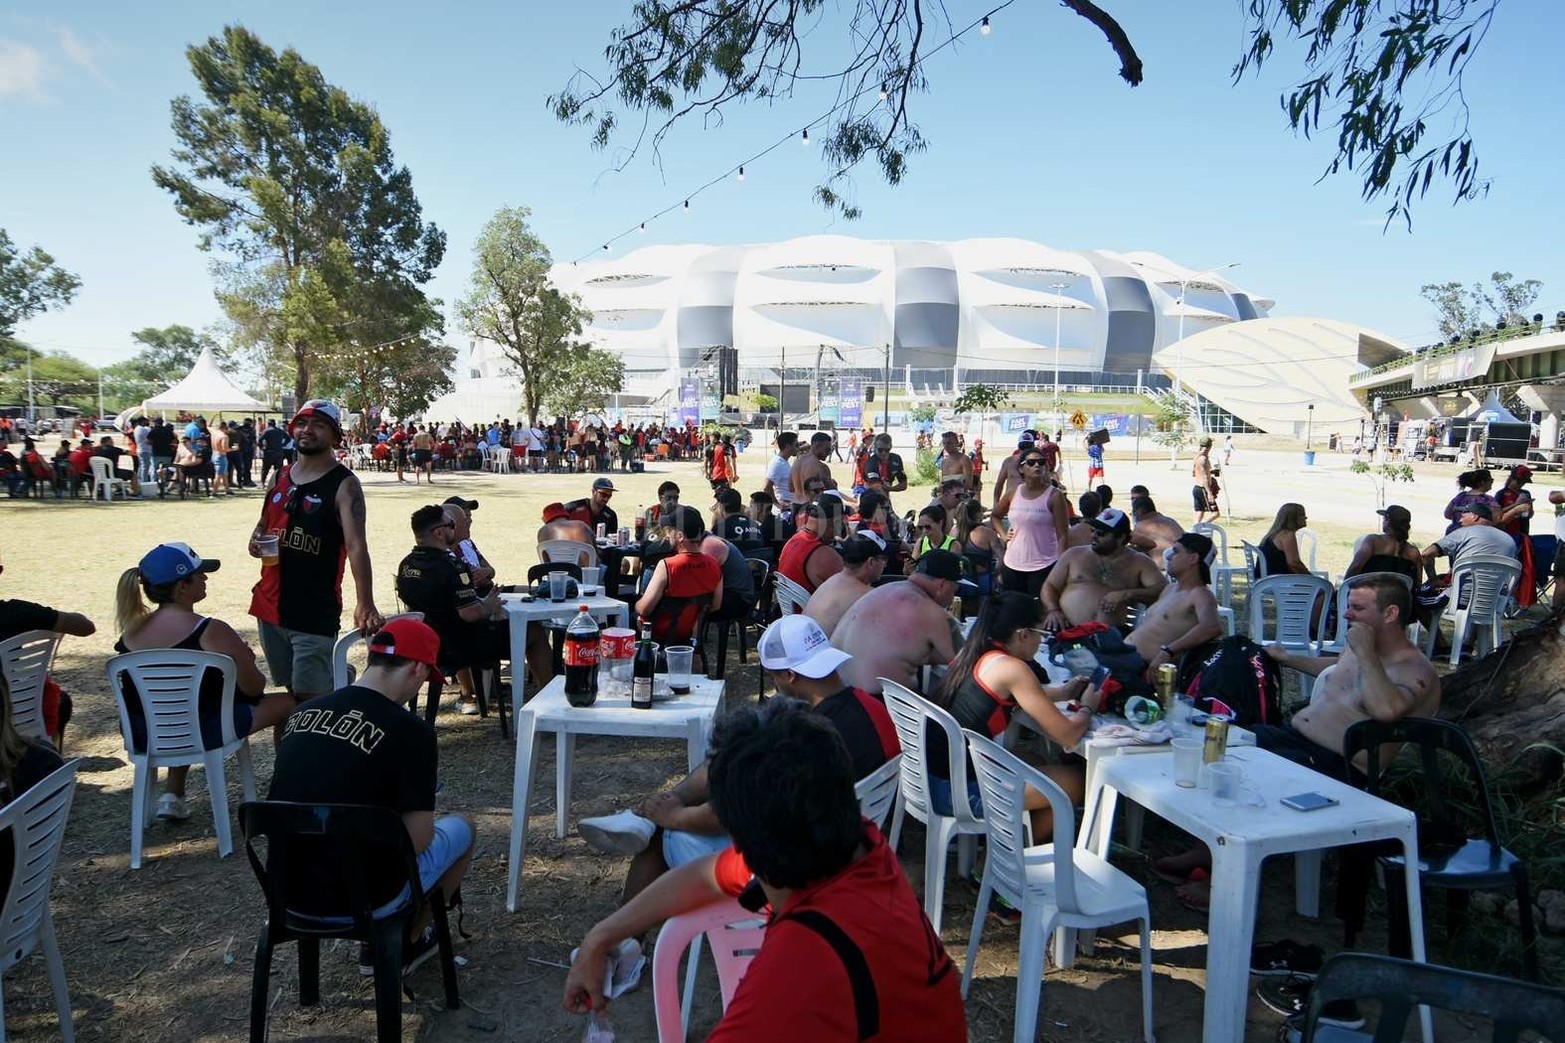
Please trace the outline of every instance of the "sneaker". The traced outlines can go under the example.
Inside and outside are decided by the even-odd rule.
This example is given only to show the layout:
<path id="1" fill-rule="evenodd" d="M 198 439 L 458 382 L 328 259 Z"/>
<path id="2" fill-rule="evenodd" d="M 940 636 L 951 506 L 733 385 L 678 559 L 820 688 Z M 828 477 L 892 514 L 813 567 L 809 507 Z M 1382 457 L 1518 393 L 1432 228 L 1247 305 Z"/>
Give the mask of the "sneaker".
<path id="1" fill-rule="evenodd" d="M 1284 939 L 1274 943 L 1256 945 L 1251 949 L 1250 974 L 1261 976 L 1292 976 L 1312 980 L 1316 977 L 1324 961 L 1323 951 L 1316 946 Z"/>
<path id="2" fill-rule="evenodd" d="M 634 855 L 645 849 L 650 841 L 656 828 L 655 823 L 629 810 L 610 815 L 583 819 L 578 824 L 578 833 L 593 849 L 605 854 Z"/>
<path id="3" fill-rule="evenodd" d="M 190 818 L 190 812 L 184 799 L 173 793 L 164 793 L 158 798 L 156 814 L 156 819 L 181 821 Z"/>
<path id="4" fill-rule="evenodd" d="M 459 700 L 457 708 L 460 714 L 466 716 L 478 715 L 480 711 L 476 698 L 469 700 Z"/>
<path id="5" fill-rule="evenodd" d="M 1287 1018 L 1298 1017 L 1302 1019 L 1307 1007 L 1312 981 L 1297 975 L 1277 978 L 1269 978 L 1261 982 L 1255 993 L 1266 1006 Z M 1366 1022 L 1354 1000 L 1340 1000 L 1326 1003 L 1321 1012 L 1319 1023 L 1346 1029 L 1361 1029 Z"/>
<path id="6" fill-rule="evenodd" d="M 638 939 L 630 938 L 622 941 L 609 952 L 605 974 L 604 999 L 617 998 L 637 988 L 647 962 Z M 572 949 L 569 959 L 571 963 L 575 962 L 580 949 Z"/>
<path id="7" fill-rule="evenodd" d="M 370 978 L 374 976 L 374 964 L 373 953 L 368 943 L 361 941 L 358 945 L 358 972 L 361 977 Z"/>
<path id="8" fill-rule="evenodd" d="M 404 961 L 403 972 L 404 977 L 410 975 L 420 966 L 437 953 L 439 949 L 435 924 L 431 921 L 426 927 L 421 936 L 413 941 L 404 951 L 403 956 Z"/>

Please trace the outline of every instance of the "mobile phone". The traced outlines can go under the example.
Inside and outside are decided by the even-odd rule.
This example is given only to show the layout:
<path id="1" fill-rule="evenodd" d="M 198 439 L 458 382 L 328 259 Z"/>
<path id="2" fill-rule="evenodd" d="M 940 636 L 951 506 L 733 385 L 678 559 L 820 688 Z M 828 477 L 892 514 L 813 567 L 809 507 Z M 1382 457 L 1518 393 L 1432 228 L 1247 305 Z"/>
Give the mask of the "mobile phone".
<path id="1" fill-rule="evenodd" d="M 1285 806 L 1300 811 L 1311 811 L 1338 805 L 1338 801 L 1316 792 L 1306 792 L 1284 798 L 1279 802 Z"/>
<path id="2" fill-rule="evenodd" d="M 1091 688 L 1100 689 L 1110 676 L 1110 671 L 1108 667 L 1100 665 L 1093 672 L 1090 676 L 1089 685 Z"/>

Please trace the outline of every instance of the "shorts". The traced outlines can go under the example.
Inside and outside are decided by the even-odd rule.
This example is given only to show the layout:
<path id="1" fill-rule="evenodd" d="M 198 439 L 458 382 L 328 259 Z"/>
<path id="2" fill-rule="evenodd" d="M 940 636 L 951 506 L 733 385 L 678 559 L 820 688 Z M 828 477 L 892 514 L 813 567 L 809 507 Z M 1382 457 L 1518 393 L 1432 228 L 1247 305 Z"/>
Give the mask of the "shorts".
<path id="1" fill-rule="evenodd" d="M 1192 487 L 1192 503 L 1193 509 L 1199 513 L 1208 511 L 1212 509 L 1206 487 L 1198 485 Z"/>
<path id="2" fill-rule="evenodd" d="M 1565 577 L 1565 542 L 1562 542 L 1557 549 L 1551 573 L 1556 578 Z"/>
<path id="3" fill-rule="evenodd" d="M 949 780 L 930 775 L 928 793 L 932 809 L 939 814 L 947 816 L 953 815 L 952 788 Z M 976 784 L 969 782 L 967 786 L 967 793 L 969 809 L 975 817 L 983 818 L 982 794 Z"/>
<path id="4" fill-rule="evenodd" d="M 414 449 L 411 453 L 411 457 L 412 461 L 415 466 L 422 466 L 430 463 L 434 457 L 432 451 L 428 450 Z"/>
<path id="5" fill-rule="evenodd" d="M 226 455 L 216 455 L 213 460 L 213 464 L 216 475 L 223 476 L 228 474 L 229 470 L 229 461 Z"/>
<path id="6" fill-rule="evenodd" d="M 677 868 L 704 856 L 720 852 L 727 848 L 733 841 L 725 834 L 711 835 L 697 834 L 679 830 L 664 830 L 662 844 L 664 861 L 670 869 Z"/>
<path id="7" fill-rule="evenodd" d="M 443 876 L 473 847 L 475 840 L 474 830 L 468 820 L 456 815 L 438 816 L 434 822 L 434 833 L 428 846 L 416 857 L 421 887 L 427 896 Z M 405 886 L 400 894 L 374 911 L 373 918 L 382 919 L 397 913 L 405 907 L 411 898 L 410 889 Z M 294 914 L 324 924 L 345 924 L 351 922 L 349 917 L 322 917 Z"/>
<path id="8" fill-rule="evenodd" d="M 1105 476 L 1104 468 L 1100 465 L 1094 465 L 1088 467 L 1087 476 L 1089 480 L 1095 477 L 1100 478 Z"/>
<path id="9" fill-rule="evenodd" d="M 308 695 L 328 694 L 335 689 L 331 659 L 336 637 L 301 632 L 258 620 L 260 642 L 273 683 L 293 693 Z"/>
<path id="10" fill-rule="evenodd" d="M 1006 592 L 1020 592 L 1034 598 L 1039 597 L 1043 586 L 1053 568 L 1052 564 L 1042 569 L 1029 571 L 1018 570 L 1002 564 L 1000 571 L 1001 584 Z"/>
<path id="11" fill-rule="evenodd" d="M 1322 746 L 1297 731 L 1290 721 L 1281 726 L 1261 724 L 1252 726 L 1257 747 L 1273 753 L 1289 761 L 1309 768 L 1321 774 L 1360 786 L 1365 784 L 1365 777 L 1356 769 L 1352 770 L 1353 779 L 1347 778 L 1348 763 L 1341 753 Z"/>

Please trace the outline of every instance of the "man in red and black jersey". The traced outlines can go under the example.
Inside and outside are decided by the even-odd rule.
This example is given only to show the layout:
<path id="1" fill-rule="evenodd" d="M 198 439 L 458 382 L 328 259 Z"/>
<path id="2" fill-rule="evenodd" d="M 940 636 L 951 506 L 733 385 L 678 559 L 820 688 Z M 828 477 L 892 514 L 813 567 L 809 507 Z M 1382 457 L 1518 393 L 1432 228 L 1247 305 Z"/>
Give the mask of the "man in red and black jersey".
<path id="1" fill-rule="evenodd" d="M 960 1043 L 968 1037 L 957 972 L 890 848 L 876 827 L 860 817 L 852 762 L 840 733 L 790 699 L 774 699 L 758 710 L 742 710 L 723 720 L 714 739 L 710 771 L 713 804 L 734 845 L 669 873 L 587 932 L 566 981 L 564 1007 L 577 1012 L 604 1008 L 605 962 L 621 943 L 676 915 L 737 895 L 749 908 L 771 907 L 765 939 L 709 1041 L 845 1043 Z"/>
<path id="2" fill-rule="evenodd" d="M 371 564 L 365 536 L 366 507 L 362 487 L 353 472 L 338 462 L 333 451 L 342 437 L 340 413 L 334 402 L 313 399 L 301 407 L 290 425 L 298 456 L 296 462 L 280 467 L 263 500 L 261 516 L 248 545 L 251 556 L 261 558 L 260 538 L 277 535 L 280 549 L 276 558 L 263 558 L 260 578 L 253 590 L 250 613 L 258 619 L 261 643 L 273 681 L 300 701 L 333 691 L 331 652 L 340 628 L 342 579 L 345 563 L 352 568 L 356 594 L 353 625 L 367 636 L 376 632 L 384 622 L 374 602 Z"/>

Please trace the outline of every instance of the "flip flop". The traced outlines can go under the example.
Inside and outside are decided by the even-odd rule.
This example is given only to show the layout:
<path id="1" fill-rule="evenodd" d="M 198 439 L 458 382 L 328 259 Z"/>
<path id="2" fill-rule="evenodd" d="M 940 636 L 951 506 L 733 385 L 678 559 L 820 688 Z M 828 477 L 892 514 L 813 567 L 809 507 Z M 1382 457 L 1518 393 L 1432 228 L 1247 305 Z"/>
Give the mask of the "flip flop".
<path id="1" fill-rule="evenodd" d="M 1203 866 L 1193 866 L 1182 872 L 1176 869 L 1159 868 L 1158 863 L 1165 860 L 1159 859 L 1153 861 L 1150 866 L 1152 874 L 1165 881 L 1176 884 L 1181 884 L 1196 880 L 1202 880 L 1209 879 L 1209 871 Z M 1172 856 L 1176 858 L 1181 856 Z"/>
<path id="2" fill-rule="evenodd" d="M 1205 893 L 1199 898 L 1192 897 L 1183 886 L 1176 890 L 1176 898 L 1187 908 L 1203 915 L 1210 914 L 1210 887 L 1206 888 Z M 1192 883 L 1198 882 L 1192 879 Z"/>

